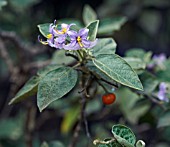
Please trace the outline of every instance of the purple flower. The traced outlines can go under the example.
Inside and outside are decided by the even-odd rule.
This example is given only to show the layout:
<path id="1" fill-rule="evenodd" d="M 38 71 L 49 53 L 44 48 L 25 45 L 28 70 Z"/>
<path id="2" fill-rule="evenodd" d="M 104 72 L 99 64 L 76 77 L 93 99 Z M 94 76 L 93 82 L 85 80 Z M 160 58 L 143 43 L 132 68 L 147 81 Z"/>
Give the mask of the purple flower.
<path id="1" fill-rule="evenodd" d="M 66 37 L 65 36 L 61 36 L 56 38 L 55 37 L 54 43 L 55 41 L 54 45 L 55 43 L 55 48 L 57 48 L 62 49 L 64 45 L 66 42 Z"/>
<path id="2" fill-rule="evenodd" d="M 71 42 L 63 47 L 65 48 L 63 49 L 70 50 L 78 50 L 82 48 L 91 48 L 95 46 L 97 42 L 97 38 L 95 41 L 91 41 L 87 40 L 89 29 L 85 28 L 81 29 L 80 28 L 79 32 L 73 31 L 69 31 L 68 34 L 70 38 Z"/>
<path id="3" fill-rule="evenodd" d="M 164 69 L 164 67 L 163 63 L 166 59 L 166 57 L 164 53 L 162 53 L 158 55 L 154 55 L 152 59 L 153 59 L 153 62 L 147 65 L 148 68 L 151 69 L 157 66 L 158 66 L 163 69 Z"/>
<path id="4" fill-rule="evenodd" d="M 64 24 L 66 23 L 61 24 L 61 29 L 56 29 L 59 27 L 56 25 L 56 21 L 53 22 L 55 23 L 50 24 L 49 29 L 49 33 L 46 37 L 47 39 L 48 40 L 44 41 L 38 37 L 38 39 L 42 44 L 47 45 L 48 45 L 55 48 L 60 49 L 64 48 L 66 50 L 77 50 L 83 48 L 91 48 L 95 46 L 97 42 L 97 38 L 95 41 L 90 41 L 86 38 L 88 38 L 88 34 L 89 30 L 87 28 L 81 29 L 77 32 L 69 29 L 71 28 L 70 27 L 76 24 Z"/>
<path id="5" fill-rule="evenodd" d="M 39 42 L 40 42 L 44 45 L 48 45 L 52 47 L 55 47 L 54 40 L 54 36 L 55 38 L 54 33 L 54 28 L 53 24 L 50 24 L 49 29 L 49 33 L 46 37 L 47 39 L 48 40 L 44 41 L 42 39 L 41 40 L 39 35 L 38 38 Z"/>
<path id="6" fill-rule="evenodd" d="M 66 39 L 69 31 L 70 31 L 70 27 L 73 25 L 76 25 L 74 24 L 73 23 L 68 25 L 68 24 L 63 23 L 62 25 L 61 23 L 61 30 L 58 30 L 55 28 L 56 26 L 52 29 L 53 31 L 53 33 L 55 37 L 54 42 L 54 46 L 53 47 L 57 48 L 62 49 L 65 43 L 66 43 Z"/>
<path id="7" fill-rule="evenodd" d="M 63 23 L 62 25 L 61 23 L 61 30 L 59 30 L 55 29 L 54 32 L 55 36 L 67 36 L 67 34 L 69 31 L 71 26 L 74 25 L 76 25 L 72 23 L 68 25 L 68 24 Z"/>
<path id="8" fill-rule="evenodd" d="M 166 58 L 165 54 L 161 53 L 163 54 L 155 55 L 153 57 L 153 61 L 158 65 L 162 65 L 162 64 L 166 59 Z"/>
<path id="9" fill-rule="evenodd" d="M 167 87 L 167 85 L 163 82 L 161 82 L 159 86 L 159 90 L 157 95 L 159 100 L 167 102 L 169 102 L 169 98 L 166 97 Z"/>

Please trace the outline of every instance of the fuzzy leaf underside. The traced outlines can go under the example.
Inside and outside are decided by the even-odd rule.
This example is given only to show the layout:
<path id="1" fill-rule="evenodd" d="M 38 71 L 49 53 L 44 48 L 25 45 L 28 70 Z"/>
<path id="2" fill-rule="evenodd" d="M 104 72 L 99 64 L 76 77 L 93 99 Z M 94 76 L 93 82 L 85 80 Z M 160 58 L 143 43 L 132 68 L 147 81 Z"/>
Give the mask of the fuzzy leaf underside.
<path id="1" fill-rule="evenodd" d="M 76 84 L 78 75 L 77 76 L 77 71 L 76 71 L 69 67 L 62 67 L 48 73 L 40 82 L 38 86 L 37 103 L 40 111 L 41 111 L 47 107 L 50 103 L 62 97 L 70 91 Z"/>

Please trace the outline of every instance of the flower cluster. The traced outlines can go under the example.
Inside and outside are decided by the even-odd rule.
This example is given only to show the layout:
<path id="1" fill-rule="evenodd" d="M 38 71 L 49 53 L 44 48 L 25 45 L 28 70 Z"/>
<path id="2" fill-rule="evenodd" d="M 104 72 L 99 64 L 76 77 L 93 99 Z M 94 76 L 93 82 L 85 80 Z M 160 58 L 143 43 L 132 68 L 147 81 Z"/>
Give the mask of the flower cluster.
<path id="1" fill-rule="evenodd" d="M 159 100 L 167 102 L 169 102 L 169 97 L 168 99 L 166 95 L 167 91 L 167 85 L 163 82 L 161 82 L 159 86 L 159 90 L 157 95 Z"/>
<path id="2" fill-rule="evenodd" d="M 66 24 L 64 23 L 60 25 L 60 29 L 58 29 L 58 24 L 57 26 L 55 22 L 52 24 L 50 24 L 49 29 L 49 34 L 45 37 L 47 37 L 47 40 L 45 41 L 43 41 L 38 37 L 39 40 L 42 44 L 51 46 L 52 47 L 59 49 L 72 50 L 78 50 L 84 48 L 91 48 L 95 46 L 97 42 L 97 38 L 95 41 L 89 41 L 88 39 L 88 35 L 89 29 L 85 28 L 80 29 L 77 33 L 76 31 L 70 29 L 71 27 L 72 26 L 76 24 Z"/>

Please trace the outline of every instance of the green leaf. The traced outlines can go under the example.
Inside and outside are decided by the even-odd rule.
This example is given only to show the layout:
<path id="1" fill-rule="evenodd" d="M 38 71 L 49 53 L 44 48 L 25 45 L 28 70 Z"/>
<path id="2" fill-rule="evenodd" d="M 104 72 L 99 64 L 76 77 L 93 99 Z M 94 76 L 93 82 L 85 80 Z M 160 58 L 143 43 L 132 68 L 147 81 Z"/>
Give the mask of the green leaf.
<path id="1" fill-rule="evenodd" d="M 65 134 L 69 132 L 72 128 L 78 119 L 78 116 L 80 112 L 80 105 L 78 105 L 73 107 L 72 107 L 69 109 L 68 110 L 64 116 L 64 117 L 61 124 L 61 132 Z"/>
<path id="2" fill-rule="evenodd" d="M 59 141 L 52 141 L 49 143 L 48 144 L 45 140 L 41 145 L 41 147 L 64 147 L 64 145 Z"/>
<path id="3" fill-rule="evenodd" d="M 40 80 L 41 79 L 37 76 L 33 76 L 30 80 L 26 82 L 26 83 L 19 91 L 16 95 L 9 103 L 9 105 L 19 102 L 23 100 L 28 97 L 33 95 L 36 94 L 38 86 L 38 84 Z"/>
<path id="4" fill-rule="evenodd" d="M 144 88 L 144 92 L 147 93 L 152 93 L 158 85 L 159 83 L 159 82 L 156 77 L 152 74 L 146 71 L 140 75 L 140 78 L 142 82 Z"/>
<path id="5" fill-rule="evenodd" d="M 143 90 L 142 84 L 141 83 L 137 75 L 133 70 L 129 64 L 119 56 L 115 54 L 111 55 L 103 54 L 102 55 L 98 55 L 93 61 L 93 62 L 98 69 L 99 69 L 112 79 L 126 86 L 128 86 L 135 89 L 142 90 Z"/>
<path id="6" fill-rule="evenodd" d="M 165 82 L 170 81 L 170 74 L 169 73 L 170 69 L 170 65 L 169 67 L 170 63 L 170 58 L 164 62 L 165 69 L 163 70 L 161 70 L 156 73 L 156 77 L 160 80 Z"/>
<path id="7" fill-rule="evenodd" d="M 44 141 L 41 145 L 40 147 L 49 147 L 48 143 Z"/>
<path id="8" fill-rule="evenodd" d="M 7 1 L 5 0 L 1 0 L 0 3 L 0 11 L 2 8 L 3 7 L 7 5 Z"/>
<path id="9" fill-rule="evenodd" d="M 135 48 L 128 50 L 125 55 L 127 56 L 125 57 L 130 57 L 139 58 L 146 63 L 150 62 L 152 54 L 152 52 L 147 52 L 142 49 L 138 48 Z"/>
<path id="10" fill-rule="evenodd" d="M 114 54 L 115 53 L 117 44 L 116 43 L 112 38 L 102 38 L 104 39 L 99 39 L 95 47 L 92 48 L 92 52 L 94 56 L 96 56 L 102 54 Z"/>
<path id="11" fill-rule="evenodd" d="M 123 59 L 135 70 L 144 70 L 146 66 L 146 65 L 140 58 L 128 57 L 124 57 Z"/>
<path id="12" fill-rule="evenodd" d="M 63 65 L 59 64 L 60 65 L 56 64 L 52 64 L 47 66 L 43 68 L 42 67 L 39 71 L 38 69 L 37 75 L 41 77 L 41 78 L 45 76 L 45 75 L 51 71 L 61 67 L 63 67 Z"/>
<path id="13" fill-rule="evenodd" d="M 145 147 L 145 142 L 141 140 L 138 140 L 136 144 L 136 147 Z"/>
<path id="14" fill-rule="evenodd" d="M 49 29 L 50 23 L 46 23 L 44 24 L 40 24 L 36 26 L 40 29 L 39 30 L 43 36 L 47 38 L 47 36 L 49 33 Z"/>
<path id="15" fill-rule="evenodd" d="M 91 22 L 97 19 L 97 15 L 93 9 L 88 5 L 85 5 L 84 9 L 83 10 L 83 20 L 85 24 L 86 25 L 87 25 Z"/>
<path id="16" fill-rule="evenodd" d="M 9 141 L 12 140 L 18 140 L 23 135 L 24 131 L 24 125 L 25 115 L 22 113 L 21 113 L 13 118 L 6 118 L 1 120 L 0 123 L 0 137 L 1 141 L 3 139 L 8 139 Z"/>
<path id="17" fill-rule="evenodd" d="M 99 79 L 101 79 L 101 78 L 116 85 L 117 83 L 106 74 L 96 67 L 92 61 L 91 61 L 86 64 L 86 65 L 89 70 Z M 103 83 L 102 84 L 105 86 L 105 89 L 106 87 L 109 92 L 111 89 L 109 91 L 110 85 L 109 86 L 109 88 L 107 88 L 108 86 L 108 84 L 105 83 L 101 81 L 99 81 Z"/>
<path id="18" fill-rule="evenodd" d="M 78 75 L 77 76 L 77 71 L 69 67 L 63 67 L 56 69 L 50 72 L 46 75 L 44 77 L 40 82 L 38 86 L 38 89 L 37 102 L 40 112 L 44 109 L 52 102 L 62 97 L 70 91 L 75 85 L 77 81 Z"/>
<path id="19" fill-rule="evenodd" d="M 38 0 L 14 0 L 10 1 L 10 2 L 14 8 L 18 10 L 19 9 L 24 9 L 33 5 L 34 4 L 38 3 L 40 1 Z"/>
<path id="20" fill-rule="evenodd" d="M 106 18 L 101 20 L 99 25 L 98 34 L 98 35 L 109 34 L 113 33 L 115 31 L 119 30 L 123 24 L 127 21 L 127 18 L 125 17 L 119 17 L 115 18 Z"/>
<path id="21" fill-rule="evenodd" d="M 49 143 L 49 147 L 64 147 L 64 145 L 59 141 L 52 141 Z"/>
<path id="22" fill-rule="evenodd" d="M 120 89 L 116 90 L 117 102 L 120 107 L 120 109 L 124 116 L 126 120 L 132 124 L 137 124 L 139 119 L 148 111 L 150 107 L 150 103 L 140 103 L 138 102 L 142 99 L 137 94 L 133 92 L 128 88 L 124 88 L 126 87 L 122 88 L 118 88 Z M 126 107 L 125 105 L 126 103 Z"/>
<path id="23" fill-rule="evenodd" d="M 159 128 L 162 127 L 166 127 L 170 126 L 170 110 L 169 110 L 165 112 L 160 116 L 160 117 L 158 121 L 157 127 Z"/>
<path id="24" fill-rule="evenodd" d="M 89 38 L 90 41 L 94 41 L 96 38 L 97 32 L 98 30 L 99 20 L 96 20 L 87 25 L 88 30 L 89 28 L 89 34 L 88 32 Z"/>
<path id="25" fill-rule="evenodd" d="M 128 147 L 134 147 L 134 146 L 136 142 L 136 138 L 134 134 L 131 130 L 131 129 L 123 125 L 121 125 L 117 124 L 119 125 L 114 125 L 112 128 L 112 132 L 117 141 L 123 146 Z"/>
<path id="26" fill-rule="evenodd" d="M 52 57 L 52 63 L 57 64 L 55 63 L 59 64 L 63 64 L 63 63 L 67 65 L 76 61 L 73 57 L 67 56 L 65 56 L 65 50 L 57 50 L 59 51 L 55 51 Z M 72 53 L 71 51 L 70 53 Z"/>

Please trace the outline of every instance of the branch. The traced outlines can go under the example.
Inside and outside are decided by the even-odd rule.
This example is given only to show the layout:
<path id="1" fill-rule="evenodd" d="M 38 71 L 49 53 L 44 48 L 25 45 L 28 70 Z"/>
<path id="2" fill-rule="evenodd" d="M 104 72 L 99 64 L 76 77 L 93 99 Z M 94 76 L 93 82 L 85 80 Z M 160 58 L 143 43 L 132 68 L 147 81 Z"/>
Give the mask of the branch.
<path id="1" fill-rule="evenodd" d="M 86 131 L 87 137 L 90 138 L 90 135 L 87 122 L 85 112 L 85 110 L 87 102 L 85 93 L 82 93 L 81 98 L 81 110 L 80 114 L 79 121 L 74 131 L 74 132 L 73 136 L 72 141 L 69 146 L 70 147 L 75 147 L 76 144 L 79 137 L 79 136 L 81 129 L 81 123 L 84 122 Z M 81 87 L 83 90 L 84 85 L 84 73 L 80 82 Z"/>
<path id="2" fill-rule="evenodd" d="M 78 62 L 79 60 L 79 58 L 75 55 L 68 52 L 65 52 L 66 57 L 67 56 L 70 56 L 77 60 Z"/>
<path id="3" fill-rule="evenodd" d="M 25 137 L 26 145 L 27 147 L 31 147 L 33 146 L 32 141 L 33 143 L 32 139 L 33 141 L 33 134 L 35 126 L 36 109 L 34 105 L 30 102 L 31 103 L 26 104 L 28 105 L 27 108 L 27 116 L 25 126 Z"/>
<path id="4" fill-rule="evenodd" d="M 149 95 L 145 93 L 142 93 L 138 91 L 133 91 L 139 95 L 143 95 L 145 97 L 149 99 L 154 103 L 161 107 L 162 109 L 166 111 L 168 109 L 163 105 L 162 104 L 159 100 L 156 99 L 158 98 L 152 95 Z"/>
<path id="5" fill-rule="evenodd" d="M 45 61 L 31 62 L 32 63 L 25 64 L 24 69 L 26 71 L 28 71 L 34 68 L 37 68 L 38 69 L 48 65 L 51 63 L 51 60 L 47 60 Z"/>
<path id="6" fill-rule="evenodd" d="M 8 53 L 4 43 L 3 42 L 1 38 L 0 39 L 0 54 L 1 56 L 4 60 L 7 65 L 8 69 L 11 74 L 12 75 L 15 71 L 16 73 L 17 69 L 14 65 L 13 62 Z"/>
<path id="7" fill-rule="evenodd" d="M 44 47 L 40 46 L 42 47 L 38 46 L 26 45 L 22 43 L 23 41 L 19 38 L 15 32 L 9 31 L 1 31 L 0 34 L 0 36 L 2 39 L 9 40 L 14 43 L 18 50 L 19 48 L 19 52 L 23 53 L 22 52 L 25 54 L 24 51 L 28 52 L 29 53 L 34 55 L 37 54 L 41 53 L 45 51 L 46 47 L 42 46 Z"/>

